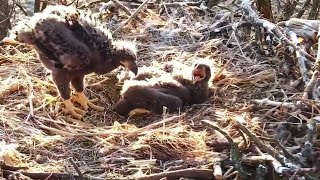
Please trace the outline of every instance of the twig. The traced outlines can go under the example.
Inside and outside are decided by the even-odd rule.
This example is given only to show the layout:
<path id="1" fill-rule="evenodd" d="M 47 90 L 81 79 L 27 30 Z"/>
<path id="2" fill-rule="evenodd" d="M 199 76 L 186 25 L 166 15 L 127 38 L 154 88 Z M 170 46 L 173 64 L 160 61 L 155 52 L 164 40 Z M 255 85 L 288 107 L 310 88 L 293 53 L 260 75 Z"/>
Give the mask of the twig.
<path id="1" fill-rule="evenodd" d="M 29 11 L 19 3 L 16 3 L 16 5 L 26 16 L 30 16 L 33 14 Z"/>
<path id="2" fill-rule="evenodd" d="M 78 174 L 81 180 L 85 179 L 84 178 L 84 177 L 78 166 L 76 164 L 72 158 L 71 156 L 68 160 L 69 160 L 69 161 L 73 166 L 75 170 Z"/>
<path id="3" fill-rule="evenodd" d="M 8 21 L 8 19 L 9 21 L 14 11 L 15 7 L 17 4 L 15 1 L 16 0 L 13 0 L 12 8 L 8 16 L 8 17 L 1 21 L 0 20 L 0 24 L 1 24 Z"/>
<path id="4" fill-rule="evenodd" d="M 124 5 L 117 0 L 111 0 L 114 4 L 124 11 L 124 12 L 130 16 L 132 15 L 131 11 Z"/>
<path id="5" fill-rule="evenodd" d="M 320 45 L 319 47 L 320 39 L 320 33 L 319 35 L 320 31 L 320 25 L 319 23 L 318 32 L 318 36 L 317 34 L 318 42 L 318 48 L 316 60 L 314 64 L 314 68 L 317 72 L 318 71 L 320 70 Z"/>
<path id="6" fill-rule="evenodd" d="M 72 174 L 72 173 L 66 164 L 65 166 L 64 164 L 64 168 L 67 173 L 68 173 L 69 177 L 67 177 L 71 180 L 75 180 L 75 179 Z"/>
<path id="7" fill-rule="evenodd" d="M 235 168 L 239 173 L 239 174 L 242 178 L 246 179 L 246 178 L 249 174 L 246 172 L 244 170 L 241 163 L 241 153 L 239 149 L 237 144 L 235 143 L 234 142 L 230 135 L 226 132 L 216 125 L 215 126 L 214 122 L 207 120 L 203 120 L 201 121 L 209 125 L 210 125 L 211 128 L 221 133 L 228 141 L 231 145 L 230 154 L 232 163 Z"/>
<path id="8" fill-rule="evenodd" d="M 188 168 L 190 169 L 177 170 L 175 171 L 165 172 L 154 174 L 149 175 L 142 177 L 130 177 L 126 179 L 132 180 L 130 179 L 141 180 L 158 180 L 163 178 L 170 179 L 178 179 L 182 177 L 184 178 L 193 179 L 200 179 L 205 180 L 214 179 L 213 173 L 212 170 L 208 169 L 204 169 Z"/>
<path id="9" fill-rule="evenodd" d="M 91 6 L 92 5 L 104 2 L 106 3 L 110 1 L 111 0 L 94 0 L 96 1 L 92 1 L 84 4 L 78 7 L 78 9 L 83 9 Z"/>
<path id="10" fill-rule="evenodd" d="M 265 151 L 272 156 L 278 161 L 280 162 L 282 166 L 285 166 L 289 164 L 286 162 L 286 158 L 274 150 L 270 148 L 259 140 L 254 134 L 238 121 L 235 121 L 235 126 L 242 131 L 253 141 L 254 141 L 257 146 Z"/>
<path id="11" fill-rule="evenodd" d="M 307 142 L 306 140 L 305 145 L 309 145 L 307 144 L 311 145 L 312 148 L 315 138 L 316 140 L 317 134 L 317 128 L 316 121 L 313 119 L 309 120 L 309 121 L 307 125 L 308 129 L 307 130 Z"/>
<path id="12" fill-rule="evenodd" d="M 310 97 L 308 96 L 313 94 L 312 91 L 313 91 L 317 81 L 317 79 L 319 75 L 319 71 L 314 71 L 314 72 L 311 79 L 310 80 L 306 86 L 306 87 L 303 94 L 302 98 L 304 99 L 308 99 Z M 314 96 L 313 98 L 315 98 Z"/>
<path id="13" fill-rule="evenodd" d="M 149 131 L 163 124 L 164 123 L 170 122 L 175 120 L 180 119 L 185 117 L 185 112 L 184 114 L 177 116 L 173 116 L 155 123 L 149 125 L 135 130 L 127 131 L 112 131 L 97 133 L 84 133 L 70 134 L 71 135 L 76 137 L 91 136 L 100 136 L 117 135 L 121 135 L 130 136 Z M 44 129 L 53 130 L 48 127 L 46 127 L 40 126 L 43 127 Z M 61 132 L 58 129 L 59 133 L 67 133 L 64 135 L 69 135 L 67 132 Z M 56 130 L 55 128 L 54 130 Z"/>
<path id="14" fill-rule="evenodd" d="M 282 106 L 284 107 L 293 109 L 296 108 L 296 104 L 295 106 L 294 103 L 286 102 L 278 102 L 270 100 L 267 98 L 261 100 L 259 99 L 255 99 L 252 101 L 258 104 L 264 104 L 274 106 Z"/>
<path id="15" fill-rule="evenodd" d="M 273 167 L 273 168 L 275 171 L 276 172 L 281 175 L 283 175 L 283 173 L 291 169 L 281 166 L 281 165 L 274 157 L 270 155 L 266 155 L 263 153 L 261 151 L 257 146 L 253 145 L 252 147 L 253 149 L 258 155 L 263 156 L 269 156 L 267 157 L 271 158 L 271 163 Z"/>
<path id="16" fill-rule="evenodd" d="M 131 15 L 126 21 L 120 24 L 120 25 L 116 30 L 112 32 L 113 34 L 120 30 L 120 29 L 130 22 L 130 20 L 134 18 L 138 13 L 150 0 L 145 0 Z"/>
<path id="17" fill-rule="evenodd" d="M 33 179 L 46 179 L 57 180 L 66 179 L 70 179 L 70 178 L 69 174 L 59 173 L 38 173 L 22 172 L 18 172 L 21 173 L 23 175 Z M 17 173 L 17 172 L 7 170 L 3 170 L 2 173 L 3 173 L 3 177 L 8 178 L 8 176 L 12 174 Z M 81 177 L 73 175 L 74 179 L 79 180 L 84 180 L 79 178 Z M 89 178 L 85 178 L 85 180 L 89 180 Z"/>
<path id="18" fill-rule="evenodd" d="M 277 139 L 273 139 L 264 137 L 259 137 L 263 140 L 269 141 L 275 143 L 275 145 L 279 147 L 283 152 L 285 156 L 286 157 L 294 161 L 296 160 L 294 156 L 289 152 L 287 150 Z"/>
<path id="19" fill-rule="evenodd" d="M 39 127 L 46 130 L 50 131 L 51 133 L 63 136 L 69 137 L 73 137 L 74 135 L 74 134 L 60 130 L 54 128 L 48 127 L 44 125 L 40 125 Z"/>
<path id="20" fill-rule="evenodd" d="M 30 169 L 27 167 L 19 167 L 9 166 L 4 163 L 6 162 L 0 161 L 0 169 L 4 170 L 8 170 L 13 171 L 24 169 Z"/>
<path id="21" fill-rule="evenodd" d="M 306 60 L 304 56 L 298 51 L 294 51 L 296 52 L 296 56 L 298 60 L 298 64 L 300 71 L 301 77 L 302 75 L 303 80 L 305 83 L 306 85 L 309 81 L 308 74 L 308 70 L 307 70 L 305 62 L 306 62 Z M 300 44 L 300 43 L 298 39 L 297 34 L 292 31 L 289 31 L 288 33 L 290 36 L 292 41 L 296 46 L 302 48 L 299 46 L 303 46 L 298 44 Z"/>

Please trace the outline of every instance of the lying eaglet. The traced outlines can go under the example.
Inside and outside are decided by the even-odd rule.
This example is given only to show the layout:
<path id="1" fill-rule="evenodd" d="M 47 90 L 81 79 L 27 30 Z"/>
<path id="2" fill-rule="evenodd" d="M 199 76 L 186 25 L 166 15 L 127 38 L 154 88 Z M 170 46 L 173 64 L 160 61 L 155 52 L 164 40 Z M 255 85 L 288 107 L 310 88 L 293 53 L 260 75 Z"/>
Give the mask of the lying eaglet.
<path id="1" fill-rule="evenodd" d="M 137 112 L 141 113 L 148 112 L 152 112 L 156 114 L 162 114 L 164 105 L 167 109 L 167 112 L 171 113 L 178 111 L 183 107 L 183 103 L 181 99 L 173 95 L 167 94 L 160 92 L 156 89 L 147 86 L 147 84 L 143 85 L 136 85 L 141 83 L 141 81 L 130 80 L 125 82 L 128 87 L 126 91 L 122 93 L 122 99 L 117 102 L 114 107 L 113 110 L 120 115 L 124 116 L 131 115 L 135 114 Z M 127 83 L 132 83 L 132 86 L 131 86 Z"/>
<path id="2" fill-rule="evenodd" d="M 156 114 L 161 114 L 163 111 L 163 106 L 167 107 L 167 108 L 170 113 L 175 112 L 187 105 L 198 104 L 205 102 L 209 96 L 209 91 L 208 82 L 211 76 L 211 72 L 210 67 L 204 64 L 195 64 L 192 73 L 192 79 L 186 79 L 179 76 L 168 77 L 167 75 L 162 76 L 162 77 L 149 80 L 142 81 L 134 80 L 129 80 L 125 81 L 121 94 L 122 98 L 116 104 L 113 110 L 119 114 L 124 116 L 133 114 L 139 111 L 146 110 Z"/>
<path id="3" fill-rule="evenodd" d="M 71 100 L 78 103 L 86 110 L 90 107 L 97 110 L 102 110 L 105 108 L 92 104 L 84 93 L 84 77 L 88 74 L 92 73 L 101 74 L 105 74 L 110 72 L 120 66 L 124 66 L 137 75 L 138 69 L 136 63 L 137 55 L 137 51 L 134 43 L 126 41 L 114 41 L 111 34 L 108 29 L 103 28 L 101 24 L 95 21 L 81 12 L 71 7 L 59 6 L 48 6 L 43 12 L 37 13 L 32 17 L 25 21 L 21 21 L 11 32 L 10 38 L 5 38 L 0 44 L 14 44 L 23 43 L 27 45 L 31 45 L 37 52 L 39 58 L 43 65 L 52 72 L 52 78 L 57 87 L 61 97 L 64 99 L 65 113 L 69 113 L 77 118 L 81 118 L 86 112 L 77 108 L 72 104 Z M 75 96 L 71 96 L 70 82 L 76 92 Z"/>
<path id="4" fill-rule="evenodd" d="M 209 87 L 208 83 L 210 79 L 211 75 L 211 70 L 209 66 L 205 64 L 200 64 L 196 63 L 193 70 L 192 71 L 192 76 L 191 80 L 184 77 L 180 75 L 174 75 L 171 81 L 169 78 L 165 78 L 161 79 L 151 87 L 158 89 L 159 91 L 164 93 L 173 95 L 178 97 L 183 100 L 184 105 L 200 104 L 201 103 L 205 102 L 209 97 Z"/>

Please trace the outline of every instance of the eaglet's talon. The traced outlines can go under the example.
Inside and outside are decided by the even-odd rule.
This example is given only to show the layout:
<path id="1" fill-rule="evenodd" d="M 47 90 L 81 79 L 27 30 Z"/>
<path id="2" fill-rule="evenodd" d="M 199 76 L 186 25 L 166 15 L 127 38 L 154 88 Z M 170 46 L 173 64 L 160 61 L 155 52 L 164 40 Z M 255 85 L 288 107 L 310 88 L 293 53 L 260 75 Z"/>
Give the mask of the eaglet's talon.
<path id="1" fill-rule="evenodd" d="M 86 112 L 80 109 L 75 107 L 74 106 L 71 101 L 69 98 L 69 100 L 65 100 L 64 102 L 65 108 L 62 109 L 64 113 L 69 114 L 70 114 L 76 118 L 79 119 L 81 119 L 85 113 Z"/>
<path id="2" fill-rule="evenodd" d="M 83 92 L 79 92 L 81 93 L 77 93 L 76 95 L 72 96 L 72 100 L 75 102 L 79 103 L 85 110 L 88 110 L 89 107 L 98 111 L 103 111 L 104 109 L 105 108 L 94 104 L 87 98 Z"/>

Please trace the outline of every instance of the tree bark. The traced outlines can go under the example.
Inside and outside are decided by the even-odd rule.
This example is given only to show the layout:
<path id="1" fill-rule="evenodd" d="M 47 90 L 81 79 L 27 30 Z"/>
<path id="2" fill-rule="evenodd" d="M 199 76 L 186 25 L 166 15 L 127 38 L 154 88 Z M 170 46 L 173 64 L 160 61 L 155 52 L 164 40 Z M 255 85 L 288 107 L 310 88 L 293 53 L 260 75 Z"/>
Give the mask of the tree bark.
<path id="1" fill-rule="evenodd" d="M 256 1 L 258 9 L 258 10 L 263 16 L 265 18 L 271 21 L 273 21 L 272 9 L 271 4 L 271 0 L 258 0 Z"/>
<path id="2" fill-rule="evenodd" d="M 6 37 L 8 30 L 10 26 L 10 19 L 9 14 L 10 16 L 11 6 L 10 8 L 8 0 L 0 0 L 0 40 L 1 40 L 5 37 Z"/>

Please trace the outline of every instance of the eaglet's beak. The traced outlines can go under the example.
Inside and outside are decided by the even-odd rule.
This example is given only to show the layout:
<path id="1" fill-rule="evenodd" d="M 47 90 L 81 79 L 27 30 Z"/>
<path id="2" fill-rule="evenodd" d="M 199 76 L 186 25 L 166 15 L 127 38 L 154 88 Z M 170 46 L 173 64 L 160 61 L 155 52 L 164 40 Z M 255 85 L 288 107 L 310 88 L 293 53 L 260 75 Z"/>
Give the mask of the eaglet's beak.
<path id="1" fill-rule="evenodd" d="M 135 62 L 131 61 L 120 61 L 123 66 L 124 66 L 131 71 L 136 75 L 138 74 L 138 68 Z"/>
<path id="2" fill-rule="evenodd" d="M 12 44 L 21 44 L 19 42 L 11 38 L 7 37 L 4 38 L 4 39 L 0 41 L 0 46 L 8 44 L 14 45 Z"/>
<path id="3" fill-rule="evenodd" d="M 202 67 L 197 66 L 192 72 L 192 83 L 194 84 L 204 79 L 206 76 L 205 68 L 201 66 Z"/>

